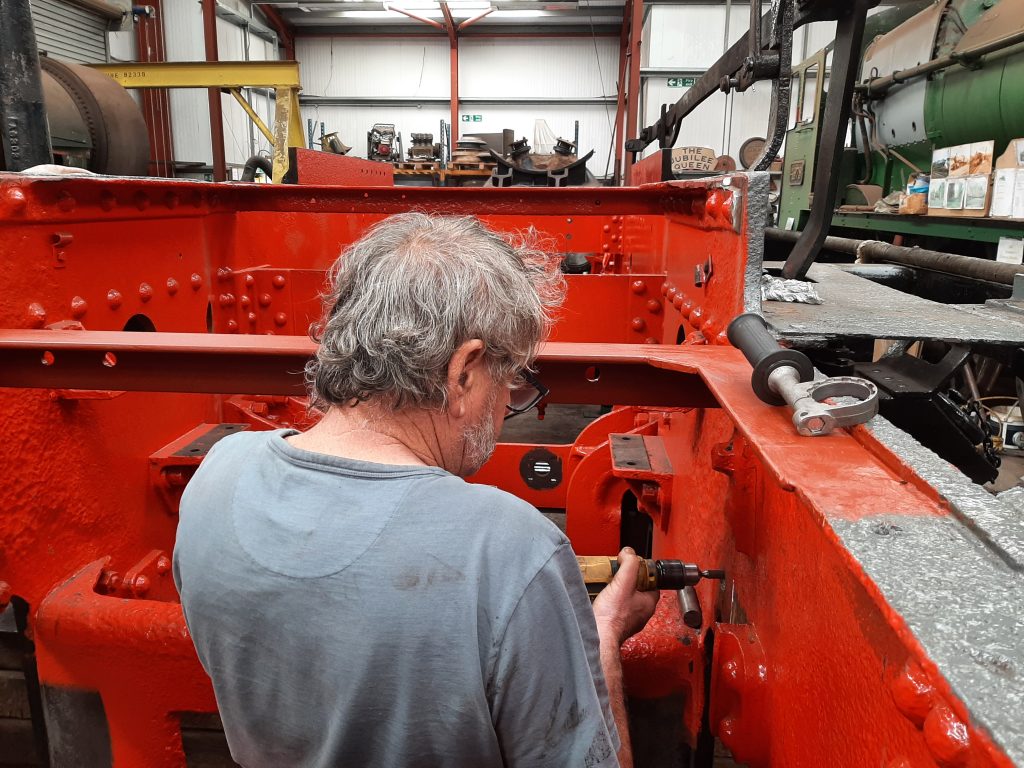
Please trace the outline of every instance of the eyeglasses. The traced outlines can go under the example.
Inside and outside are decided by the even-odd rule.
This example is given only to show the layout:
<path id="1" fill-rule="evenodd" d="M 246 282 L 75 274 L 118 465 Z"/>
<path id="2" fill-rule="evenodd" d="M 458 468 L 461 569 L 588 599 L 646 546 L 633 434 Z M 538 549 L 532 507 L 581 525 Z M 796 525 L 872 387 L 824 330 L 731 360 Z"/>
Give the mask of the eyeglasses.
<path id="1" fill-rule="evenodd" d="M 526 412 L 535 407 L 543 398 L 549 394 L 549 389 L 541 383 L 539 379 L 528 370 L 524 370 L 517 376 L 517 381 L 521 381 L 523 385 L 511 390 L 510 401 L 506 406 L 508 412 L 505 416 L 506 420 L 512 417 Z"/>

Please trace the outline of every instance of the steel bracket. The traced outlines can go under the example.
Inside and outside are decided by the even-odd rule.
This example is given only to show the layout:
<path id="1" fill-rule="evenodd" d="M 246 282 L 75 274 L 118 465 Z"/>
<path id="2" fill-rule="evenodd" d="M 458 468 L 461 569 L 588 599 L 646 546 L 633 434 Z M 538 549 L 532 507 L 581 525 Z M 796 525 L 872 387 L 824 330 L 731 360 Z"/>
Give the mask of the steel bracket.
<path id="1" fill-rule="evenodd" d="M 673 471 L 671 463 L 661 438 L 656 435 L 631 434 L 609 434 L 609 444 L 612 455 L 613 474 L 627 481 L 635 493 L 640 509 L 659 522 L 663 530 L 667 530 L 670 514 L 673 478 Z"/>

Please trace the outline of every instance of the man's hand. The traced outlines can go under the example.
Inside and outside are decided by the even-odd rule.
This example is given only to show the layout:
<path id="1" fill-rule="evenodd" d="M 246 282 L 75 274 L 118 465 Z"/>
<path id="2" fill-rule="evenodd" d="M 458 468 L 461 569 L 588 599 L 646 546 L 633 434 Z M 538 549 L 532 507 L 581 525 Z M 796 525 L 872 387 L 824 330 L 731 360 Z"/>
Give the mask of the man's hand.
<path id="1" fill-rule="evenodd" d="M 593 606 L 598 629 L 602 644 L 608 643 L 617 648 L 627 639 L 641 630 L 654 613 L 659 597 L 659 591 L 637 592 L 636 585 L 640 559 L 632 548 L 626 547 L 618 555 L 618 571 L 611 581 L 596 597 Z"/>

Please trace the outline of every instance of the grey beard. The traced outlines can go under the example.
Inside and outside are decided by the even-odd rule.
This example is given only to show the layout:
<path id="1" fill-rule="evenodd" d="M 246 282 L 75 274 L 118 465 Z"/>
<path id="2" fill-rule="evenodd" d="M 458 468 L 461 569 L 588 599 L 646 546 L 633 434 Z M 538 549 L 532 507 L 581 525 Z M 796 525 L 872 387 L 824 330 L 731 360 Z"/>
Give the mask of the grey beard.
<path id="1" fill-rule="evenodd" d="M 466 427 L 462 434 L 467 465 L 465 469 L 467 476 L 476 473 L 487 461 L 494 452 L 497 441 L 497 433 L 494 425 L 493 412 L 497 396 L 496 392 L 489 400 L 480 423 Z"/>

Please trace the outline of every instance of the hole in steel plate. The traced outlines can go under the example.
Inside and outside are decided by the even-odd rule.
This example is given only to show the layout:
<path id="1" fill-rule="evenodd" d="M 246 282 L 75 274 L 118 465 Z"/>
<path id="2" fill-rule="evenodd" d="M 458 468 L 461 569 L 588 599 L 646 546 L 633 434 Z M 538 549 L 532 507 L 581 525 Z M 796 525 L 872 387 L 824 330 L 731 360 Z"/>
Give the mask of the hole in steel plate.
<path id="1" fill-rule="evenodd" d="M 586 370 L 584 375 L 587 381 L 592 383 L 596 383 L 600 378 L 600 369 L 596 366 L 589 366 Z"/>
<path id="2" fill-rule="evenodd" d="M 49 366 L 54 364 L 55 359 L 53 354 L 49 351 L 44 351 L 41 357 L 41 364 L 45 366 Z"/>
<path id="3" fill-rule="evenodd" d="M 103 366 L 110 368 L 117 366 L 117 360 L 116 355 L 112 352 L 106 352 L 103 358 Z"/>
<path id="4" fill-rule="evenodd" d="M 156 332 L 156 327 L 152 320 L 147 316 L 143 314 L 135 314 L 126 321 L 123 330 L 127 332 Z"/>

